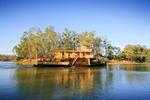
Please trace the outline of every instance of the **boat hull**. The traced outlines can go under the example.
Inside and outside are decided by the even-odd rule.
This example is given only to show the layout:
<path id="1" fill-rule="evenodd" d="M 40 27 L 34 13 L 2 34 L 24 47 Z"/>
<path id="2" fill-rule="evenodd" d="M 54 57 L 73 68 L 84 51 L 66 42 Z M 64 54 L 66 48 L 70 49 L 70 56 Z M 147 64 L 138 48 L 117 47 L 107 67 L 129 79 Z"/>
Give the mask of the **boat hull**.
<path id="1" fill-rule="evenodd" d="M 47 64 L 48 65 L 43 64 L 33 65 L 36 67 L 96 67 L 94 66 L 98 67 L 102 66 L 106 66 L 106 63 L 96 63 L 98 64 L 85 65 L 61 65 L 57 64 L 59 65 Z"/>
<path id="2" fill-rule="evenodd" d="M 40 66 L 45 67 L 43 66 L 50 67 L 73 67 L 71 66 L 80 67 L 87 67 L 102 66 L 106 66 L 106 61 L 105 63 L 97 60 L 98 61 L 93 61 L 97 58 L 77 58 L 73 59 L 69 59 L 66 61 L 61 61 L 63 62 L 57 61 L 38 61 L 37 65 L 34 66 Z"/>

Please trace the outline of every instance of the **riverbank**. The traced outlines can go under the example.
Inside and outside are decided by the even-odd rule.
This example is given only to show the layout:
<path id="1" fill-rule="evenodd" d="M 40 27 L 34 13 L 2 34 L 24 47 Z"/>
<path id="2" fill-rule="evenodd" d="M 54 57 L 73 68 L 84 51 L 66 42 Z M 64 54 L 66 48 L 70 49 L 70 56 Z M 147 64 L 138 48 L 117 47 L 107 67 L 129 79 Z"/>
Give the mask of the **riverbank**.
<path id="1" fill-rule="evenodd" d="M 106 64 L 150 64 L 149 62 L 142 62 L 138 63 L 140 62 L 130 61 L 124 60 L 120 61 L 112 60 L 108 60 L 110 61 Z"/>
<path id="2" fill-rule="evenodd" d="M 40 59 L 23 59 L 25 60 L 16 61 L 15 60 L 16 64 L 23 65 L 36 65 L 37 63 Z M 146 62 L 140 63 L 134 61 L 130 62 L 132 61 L 121 60 L 123 61 L 109 60 L 107 64 L 150 64 L 150 63 Z"/>
<path id="3" fill-rule="evenodd" d="M 10 61 L 15 62 L 17 60 L 0 60 L 1 61 L 7 61 L 5 62 Z"/>
<path id="4" fill-rule="evenodd" d="M 23 65 L 37 65 L 37 62 L 40 60 L 38 59 L 26 59 L 22 60 L 16 61 L 16 64 Z"/>

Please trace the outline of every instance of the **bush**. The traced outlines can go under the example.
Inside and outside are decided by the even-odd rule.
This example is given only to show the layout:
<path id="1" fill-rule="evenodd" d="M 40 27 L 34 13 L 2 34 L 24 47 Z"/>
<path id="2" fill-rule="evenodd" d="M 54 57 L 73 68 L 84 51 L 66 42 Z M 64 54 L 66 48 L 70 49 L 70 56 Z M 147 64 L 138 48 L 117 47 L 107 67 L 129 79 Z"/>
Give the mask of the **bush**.
<path id="1" fill-rule="evenodd" d="M 24 58 L 22 57 L 17 57 L 16 60 L 18 61 Z"/>

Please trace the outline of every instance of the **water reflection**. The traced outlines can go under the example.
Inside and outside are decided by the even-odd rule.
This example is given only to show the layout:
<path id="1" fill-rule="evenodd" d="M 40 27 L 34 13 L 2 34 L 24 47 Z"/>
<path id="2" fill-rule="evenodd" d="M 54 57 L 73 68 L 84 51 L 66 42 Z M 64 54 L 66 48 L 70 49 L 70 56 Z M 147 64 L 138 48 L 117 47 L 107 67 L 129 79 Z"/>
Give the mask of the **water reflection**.
<path id="1" fill-rule="evenodd" d="M 35 69 L 17 69 L 15 73 L 16 80 L 18 81 L 17 88 L 19 92 L 23 94 L 26 99 L 26 95 L 34 95 L 34 98 L 31 99 L 39 99 L 39 97 L 41 98 L 50 99 L 48 98 L 55 99 L 61 99 L 65 97 L 67 98 L 71 97 L 75 95 L 81 95 L 92 94 L 95 88 L 94 86 L 95 82 L 98 83 L 100 89 L 101 87 L 102 89 L 102 83 L 105 84 L 102 82 L 106 82 L 106 78 L 103 78 L 104 75 L 105 77 L 105 73 L 101 73 L 96 70 L 102 70 L 102 68 L 95 69 L 87 68 L 39 68 Z"/>
<path id="2" fill-rule="evenodd" d="M 121 65 L 118 64 L 114 65 L 109 65 L 107 68 L 107 70 L 117 70 L 122 71 L 120 70 L 131 71 L 142 71 L 142 72 L 146 71 L 150 71 L 150 65 L 148 64 L 131 64 Z"/>
<path id="3" fill-rule="evenodd" d="M 30 100 L 37 99 L 35 100 L 42 99 L 46 100 L 53 99 L 51 100 L 60 99 L 105 99 L 114 100 L 119 99 L 117 100 L 124 99 L 148 99 L 150 98 L 149 94 L 150 90 L 150 65 L 109 65 L 105 68 L 100 68 L 102 67 L 94 68 L 23 68 L 15 69 L 13 68 L 8 70 L 4 69 L 0 69 L 0 78 L 2 81 L 0 85 L 0 99 L 21 99 Z"/>

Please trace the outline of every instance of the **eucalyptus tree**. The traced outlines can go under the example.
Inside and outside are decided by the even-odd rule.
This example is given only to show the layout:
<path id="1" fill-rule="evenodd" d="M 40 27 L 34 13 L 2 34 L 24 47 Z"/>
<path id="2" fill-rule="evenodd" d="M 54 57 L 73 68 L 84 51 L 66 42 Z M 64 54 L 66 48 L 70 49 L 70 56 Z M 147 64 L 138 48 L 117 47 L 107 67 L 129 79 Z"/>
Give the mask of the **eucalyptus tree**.
<path id="1" fill-rule="evenodd" d="M 116 60 L 121 52 L 121 51 L 120 47 L 114 47 L 116 46 L 113 47 L 114 59 Z M 117 57 L 117 58 L 116 59 L 116 57 Z"/>
<path id="2" fill-rule="evenodd" d="M 62 48 L 65 50 L 72 50 L 73 48 L 73 32 L 68 30 L 69 29 L 65 28 L 65 32 L 63 32 L 62 37 L 62 43 L 61 41 L 62 45 Z"/>
<path id="3" fill-rule="evenodd" d="M 150 49 L 147 49 L 147 52 L 145 56 L 146 56 L 146 61 L 149 62 L 150 62 Z"/>
<path id="4" fill-rule="evenodd" d="M 118 58 L 119 56 L 119 61 L 123 60 L 121 59 L 125 60 L 126 59 L 126 55 L 125 57 L 124 51 L 123 51 L 119 53 Z"/>
<path id="5" fill-rule="evenodd" d="M 36 46 L 38 46 L 37 42 L 36 35 L 35 36 L 37 29 L 35 27 L 31 27 L 29 30 L 28 37 L 28 41 L 29 39 L 28 44 L 28 50 L 30 58 L 37 58 L 38 54 L 37 56 L 38 52 L 38 47 Z"/>
<path id="6" fill-rule="evenodd" d="M 95 31 L 90 31 L 92 32 L 88 32 L 87 43 L 88 41 L 89 45 L 93 45 L 94 43 L 95 35 Z"/>
<path id="7" fill-rule="evenodd" d="M 50 54 L 49 50 L 58 50 L 59 49 L 58 46 L 59 48 L 60 34 L 56 32 L 55 31 L 53 26 L 48 26 L 45 30 L 45 35 L 44 33 L 45 37 L 45 42 L 46 46 L 45 44 L 46 50 L 45 55 L 49 56 L 48 55 Z"/>
<path id="8" fill-rule="evenodd" d="M 26 30 L 20 40 L 20 44 L 17 45 L 13 47 L 13 50 L 12 50 L 14 54 L 15 54 L 19 57 L 26 58 L 28 55 L 28 33 Z"/>
<path id="9" fill-rule="evenodd" d="M 106 58 L 108 55 L 109 54 L 113 52 L 112 47 L 110 41 L 106 40 L 108 39 L 102 40 L 101 37 L 95 37 L 95 31 L 88 32 L 86 31 L 80 34 L 79 34 L 74 31 L 69 31 L 66 27 L 65 32 L 62 33 L 62 34 L 55 32 L 54 28 L 53 26 L 49 26 L 45 28 L 45 32 L 44 33 L 39 29 L 41 28 L 31 27 L 27 32 L 26 30 L 20 40 L 20 42 L 18 45 L 14 46 L 13 51 L 18 57 L 27 58 L 35 58 L 48 56 L 53 55 L 48 51 L 51 50 L 72 50 L 74 46 L 75 47 L 76 47 L 84 45 L 92 45 L 95 50 L 97 54 L 95 55 L 101 55 L 102 49 L 103 48 L 104 48 L 106 53 Z M 75 43 L 75 46 L 74 45 Z"/>
<path id="10" fill-rule="evenodd" d="M 146 59 L 146 57 L 148 50 L 145 46 L 137 45 L 127 45 L 124 50 L 124 52 L 126 56 L 127 59 L 133 61 L 140 62 L 144 62 Z"/>
<path id="11" fill-rule="evenodd" d="M 135 61 L 140 62 L 144 62 L 146 59 L 147 50 L 146 46 L 136 45 L 134 46 L 135 60 Z"/>
<path id="12" fill-rule="evenodd" d="M 79 35 L 76 31 L 72 31 L 73 41 L 74 46 L 73 44 L 74 48 L 74 49 L 78 49 L 76 48 L 79 47 Z"/>
<path id="13" fill-rule="evenodd" d="M 37 43 L 36 41 L 37 46 L 36 44 L 37 52 L 38 57 L 46 56 L 46 46 L 45 33 L 41 33 L 43 32 L 39 29 L 41 28 L 37 28 L 36 35 L 35 34 L 36 38 Z"/>
<path id="14" fill-rule="evenodd" d="M 124 52 L 125 54 L 129 62 L 130 59 L 132 62 L 134 54 L 133 46 L 131 45 L 127 45 L 126 47 L 125 45 Z"/>
<path id="15" fill-rule="evenodd" d="M 107 56 L 111 53 L 112 53 L 113 48 L 110 41 L 109 42 L 106 38 L 102 41 L 103 43 L 103 47 L 105 52 L 105 56 L 107 59 Z"/>
<path id="16" fill-rule="evenodd" d="M 102 39 L 100 37 L 96 37 L 95 36 L 93 45 L 95 52 L 96 50 L 96 56 L 100 56 L 101 54 L 102 43 Z"/>
<path id="17" fill-rule="evenodd" d="M 79 35 L 79 43 L 80 47 L 82 45 L 93 45 L 94 41 L 95 31 L 88 32 L 86 31 L 82 33 Z"/>
<path id="18" fill-rule="evenodd" d="M 0 54 L 0 61 L 7 61 L 16 60 L 16 56 L 14 55 L 6 55 L 2 54 L 4 55 Z"/>

